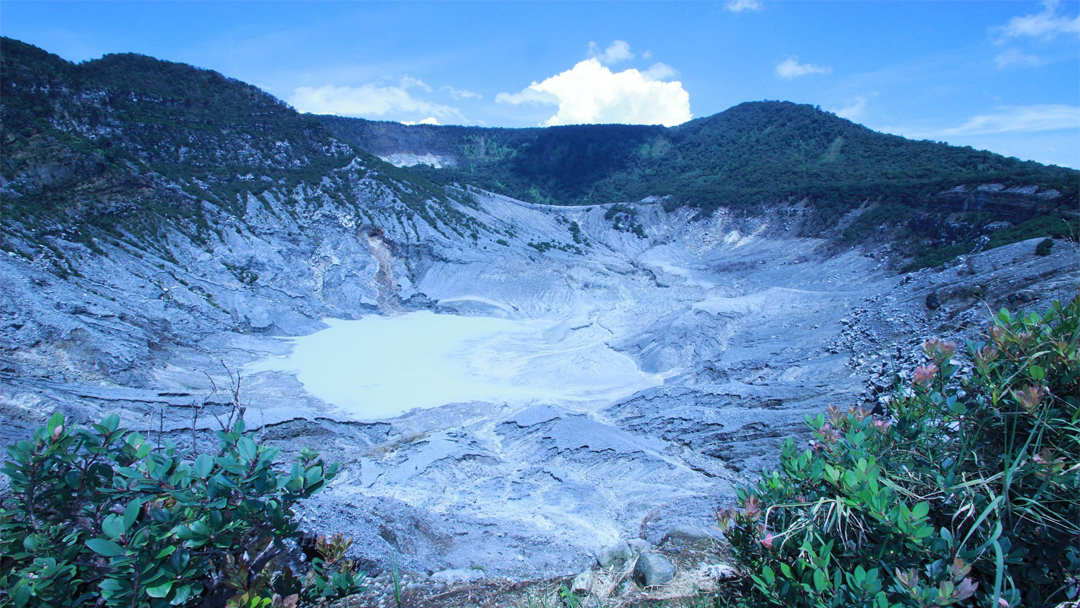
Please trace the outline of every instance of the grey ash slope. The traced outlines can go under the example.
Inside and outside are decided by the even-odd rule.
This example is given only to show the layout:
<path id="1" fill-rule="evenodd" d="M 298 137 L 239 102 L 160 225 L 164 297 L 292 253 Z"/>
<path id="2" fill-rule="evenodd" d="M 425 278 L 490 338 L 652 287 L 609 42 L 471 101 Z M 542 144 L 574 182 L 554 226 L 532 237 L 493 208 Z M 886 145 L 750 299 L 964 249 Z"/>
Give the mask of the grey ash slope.
<path id="1" fill-rule="evenodd" d="M 241 389 L 261 438 L 291 453 L 312 446 L 344 464 L 343 476 L 306 511 L 308 529 L 352 533 L 362 556 L 384 567 L 398 553 L 409 570 L 483 568 L 487 575 L 560 575 L 581 568 L 603 547 L 640 534 L 655 542 L 673 525 L 707 527 L 713 507 L 730 499 L 732 486 L 768 465 L 780 440 L 802 432 L 801 419 L 831 403 L 848 406 L 873 397 L 889 365 L 928 332 L 956 335 L 975 322 L 984 306 L 1042 306 L 1048 298 L 1074 294 L 1078 278 L 1075 247 L 1060 240 L 1049 257 L 1034 257 L 1032 241 L 983 252 L 943 269 L 896 276 L 896 254 L 890 244 L 837 252 L 832 241 L 804 236 L 817 217 L 809 204 L 772 205 L 753 214 L 720 208 L 708 217 L 652 199 L 590 207 L 529 204 L 470 186 L 445 184 L 387 165 L 246 85 L 188 67 L 129 55 L 73 66 L 29 46 L 3 39 L 3 248 L 0 263 L 0 444 L 21 438 L 58 408 L 83 419 L 119 409 L 129 424 L 155 432 L 160 427 L 190 445 L 192 412 L 201 411 L 195 441 L 208 445 L 213 413 L 225 408 L 226 371 L 288 348 L 276 337 L 308 334 L 323 327 L 322 320 L 427 309 L 443 313 L 560 320 L 562 341 L 588 334 L 632 358 L 643 371 L 665 375 L 665 384 L 612 403 L 456 403 L 383 421 L 359 420 L 311 396 L 288 374 L 245 375 Z M 1040 205 L 1041 186 L 1016 191 L 970 183 L 968 193 L 989 192 L 985 199 Z M 229 108 L 217 113 L 198 105 L 200 98 Z M 929 311 L 923 303 L 932 292 L 943 306 Z"/>

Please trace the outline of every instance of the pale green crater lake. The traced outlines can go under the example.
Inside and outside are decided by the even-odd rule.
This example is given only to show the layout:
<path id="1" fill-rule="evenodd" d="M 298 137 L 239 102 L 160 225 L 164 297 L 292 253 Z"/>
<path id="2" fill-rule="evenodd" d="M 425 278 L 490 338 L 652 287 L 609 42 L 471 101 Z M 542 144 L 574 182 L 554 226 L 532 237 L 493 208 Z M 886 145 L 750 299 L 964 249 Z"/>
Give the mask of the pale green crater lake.
<path id="1" fill-rule="evenodd" d="M 293 373 L 309 393 L 362 419 L 390 418 L 416 408 L 429 408 L 451 403 L 478 401 L 522 404 L 544 402 L 590 405 L 609 402 L 663 382 L 662 376 L 642 372 L 631 358 L 615 351 L 604 342 L 612 335 L 599 324 L 591 321 L 516 320 L 436 314 L 426 310 L 393 317 L 371 316 L 356 320 L 326 320 L 328 328 L 304 337 L 288 339 L 294 347 L 287 356 L 262 360 L 247 366 L 247 373 L 270 371 Z"/>

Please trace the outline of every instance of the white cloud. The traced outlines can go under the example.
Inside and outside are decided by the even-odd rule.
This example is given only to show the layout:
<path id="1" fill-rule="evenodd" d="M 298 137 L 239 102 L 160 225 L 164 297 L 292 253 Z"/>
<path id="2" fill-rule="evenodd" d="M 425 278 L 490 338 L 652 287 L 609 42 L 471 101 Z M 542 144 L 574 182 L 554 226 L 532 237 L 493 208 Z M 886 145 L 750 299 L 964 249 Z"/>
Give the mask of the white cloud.
<path id="1" fill-rule="evenodd" d="M 438 125 L 440 124 L 436 118 L 432 117 L 429 117 L 419 121 L 402 121 L 402 124 L 409 125 Z"/>
<path id="2" fill-rule="evenodd" d="M 453 98 L 457 100 L 466 99 L 475 99 L 477 100 L 482 99 L 482 95 L 472 91 L 461 89 L 456 89 L 448 85 L 439 88 L 439 92 L 446 92 Z"/>
<path id="3" fill-rule="evenodd" d="M 535 82 L 525 89 L 518 93 L 508 93 L 504 92 L 497 94 L 495 101 L 498 103 L 506 103 L 512 105 L 516 105 L 529 104 L 533 105 L 540 104 L 559 104 L 559 98 L 552 94 L 536 89 L 539 85 Z"/>
<path id="4" fill-rule="evenodd" d="M 776 66 L 774 72 L 777 77 L 789 80 L 802 76 L 812 74 L 828 74 L 832 72 L 832 68 L 808 64 L 799 64 L 797 56 L 790 56 Z"/>
<path id="5" fill-rule="evenodd" d="M 863 117 L 868 101 L 869 97 L 865 96 L 857 96 L 850 103 L 833 111 L 836 115 L 849 120 L 856 121 Z"/>
<path id="6" fill-rule="evenodd" d="M 1047 39 L 1055 38 L 1059 34 L 1080 34 L 1080 15 L 1075 17 L 1059 16 L 1057 10 L 1059 2 L 1055 0 L 1047 0 L 1042 11 L 1032 15 L 1014 17 L 1004 26 L 995 29 L 1005 38 L 1029 37 Z"/>
<path id="7" fill-rule="evenodd" d="M 995 112 L 974 116 L 962 125 L 956 127 L 937 129 L 894 127 L 886 126 L 878 129 L 885 132 L 899 134 L 912 139 L 929 139 L 933 140 L 960 137 L 1031 133 L 1080 129 L 1080 106 L 1072 106 L 1061 104 L 1046 104 L 1027 106 L 999 106 Z"/>
<path id="8" fill-rule="evenodd" d="M 763 0 L 728 0 L 725 5 L 727 10 L 737 13 L 750 10 L 753 11 L 763 10 Z"/>
<path id="9" fill-rule="evenodd" d="M 653 80 L 668 80 L 678 76 L 678 72 L 668 65 L 661 62 L 657 62 L 642 73 L 646 77 Z"/>
<path id="10" fill-rule="evenodd" d="M 530 86 L 518 93 L 499 93 L 495 102 L 513 104 L 558 104 L 558 111 L 543 124 L 550 125 L 610 123 L 678 125 L 691 119 L 689 95 L 678 81 L 666 82 L 634 69 L 614 73 L 595 58 L 577 63 L 573 68 Z M 670 77 L 674 72 L 669 66 L 649 68 Z"/>
<path id="11" fill-rule="evenodd" d="M 961 126 L 940 131 L 941 135 L 974 135 L 1033 132 L 1080 128 L 1080 107 L 1060 104 L 1051 105 L 1017 106 L 1006 106 L 998 108 L 998 113 L 992 114 L 977 115 Z"/>
<path id="12" fill-rule="evenodd" d="M 595 42 L 589 42 L 589 56 L 596 59 L 602 64 L 609 65 L 635 58 L 635 54 L 630 49 L 630 45 L 625 41 L 619 40 L 614 40 L 603 52 Z"/>
<path id="13" fill-rule="evenodd" d="M 408 89 L 427 87 L 415 79 L 403 79 L 400 87 L 366 84 L 356 87 L 341 86 L 299 87 L 288 101 L 293 107 L 302 112 L 400 120 L 421 117 L 449 119 L 465 122 L 465 118 L 457 108 L 434 103 L 413 97 Z"/>
<path id="14" fill-rule="evenodd" d="M 1035 55 L 1025 53 L 1016 48 L 1012 48 L 994 57 L 994 62 L 999 69 L 1015 66 L 1038 67 L 1045 63 L 1041 58 Z"/>
<path id="15" fill-rule="evenodd" d="M 401 89 L 407 90 L 411 88 L 419 88 L 430 93 L 432 91 L 431 87 L 419 79 L 407 76 L 405 76 L 401 79 L 400 83 Z"/>

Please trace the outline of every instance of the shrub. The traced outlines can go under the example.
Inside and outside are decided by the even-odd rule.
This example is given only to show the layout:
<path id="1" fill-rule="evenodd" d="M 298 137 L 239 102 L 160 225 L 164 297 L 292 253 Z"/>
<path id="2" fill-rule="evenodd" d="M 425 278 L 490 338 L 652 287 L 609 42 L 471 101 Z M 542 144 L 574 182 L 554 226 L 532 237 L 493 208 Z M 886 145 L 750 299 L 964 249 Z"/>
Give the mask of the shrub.
<path id="1" fill-rule="evenodd" d="M 1002 310 L 984 342 L 968 344 L 971 373 L 961 375 L 953 344 L 930 339 L 924 346 L 929 359 L 893 397 L 890 418 L 875 417 L 862 410 L 831 411 L 810 421 L 815 438 L 810 449 L 800 450 L 790 439 L 783 448 L 780 466 L 755 485 L 739 490 L 738 506 L 719 513 L 720 523 L 754 585 L 748 601 L 754 605 L 895 607 L 902 606 L 1049 606 L 1078 597 L 1080 582 L 1080 298 L 1065 306 L 1055 302 L 1046 314 L 1014 317 Z"/>
<path id="2" fill-rule="evenodd" d="M 172 441 L 156 446 L 139 434 L 122 429 L 115 414 L 88 428 L 67 426 L 61 413 L 55 415 L 29 439 L 10 447 L 2 470 L 10 479 L 12 494 L 0 507 L 0 604 L 70 606 L 242 606 L 251 607 L 295 605 L 298 599 L 334 598 L 361 590 L 362 577 L 344 557 L 343 539 L 319 543 L 320 554 L 301 586 L 284 596 L 273 597 L 268 564 L 285 549 L 283 541 L 299 534 L 293 510 L 295 503 L 316 493 L 335 476 L 337 465 L 327 465 L 313 452 L 305 450 L 284 474 L 274 468 L 278 448 L 256 445 L 241 419 L 217 432 L 218 448 L 215 454 L 181 454 Z"/>
<path id="3" fill-rule="evenodd" d="M 1038 243 L 1035 250 L 1035 254 L 1038 256 L 1048 256 L 1051 252 L 1054 242 L 1052 238 L 1047 238 Z"/>

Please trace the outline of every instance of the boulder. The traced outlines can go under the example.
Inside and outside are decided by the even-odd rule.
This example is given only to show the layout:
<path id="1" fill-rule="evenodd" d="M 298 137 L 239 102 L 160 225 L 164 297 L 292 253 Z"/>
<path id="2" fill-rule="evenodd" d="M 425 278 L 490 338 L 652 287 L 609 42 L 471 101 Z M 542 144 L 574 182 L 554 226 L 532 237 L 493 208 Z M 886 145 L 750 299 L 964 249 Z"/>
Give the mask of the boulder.
<path id="1" fill-rule="evenodd" d="M 629 544 L 625 540 L 620 542 L 604 550 L 598 555 L 597 560 L 600 566 L 604 568 L 622 568 L 626 563 L 632 559 L 635 553 Z"/>
<path id="2" fill-rule="evenodd" d="M 705 541 L 712 538 L 708 531 L 696 526 L 677 526 L 666 531 L 663 536 L 663 542 L 694 543 Z"/>
<path id="3" fill-rule="evenodd" d="M 935 310 L 939 308 L 941 304 L 939 297 L 936 292 L 932 292 L 925 298 L 925 305 L 927 309 L 931 310 Z"/>
<path id="4" fill-rule="evenodd" d="M 674 578 L 676 571 L 674 564 L 666 558 L 650 551 L 642 553 L 638 558 L 634 571 L 634 579 L 644 587 L 655 586 L 665 584 Z"/>
<path id="5" fill-rule="evenodd" d="M 592 571 L 586 570 L 575 576 L 571 584 L 571 588 L 574 593 L 588 593 L 592 587 L 593 577 Z"/>

